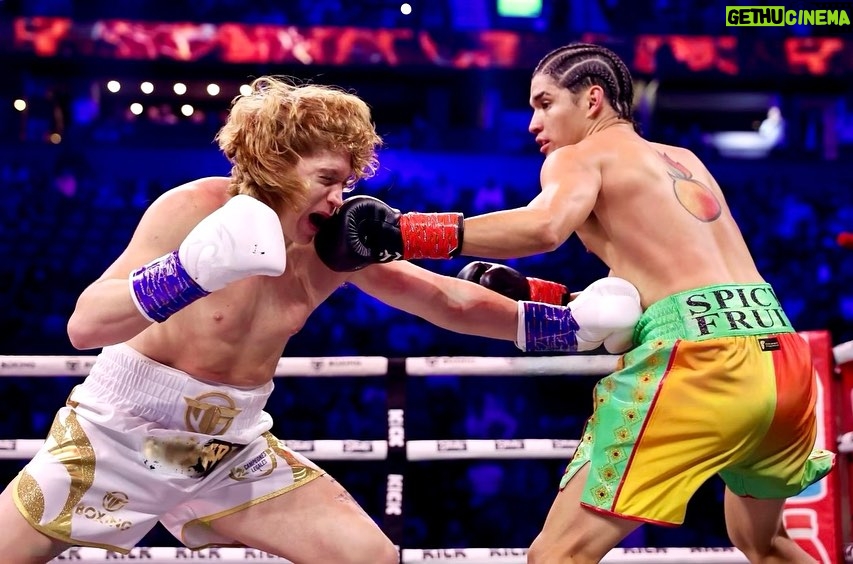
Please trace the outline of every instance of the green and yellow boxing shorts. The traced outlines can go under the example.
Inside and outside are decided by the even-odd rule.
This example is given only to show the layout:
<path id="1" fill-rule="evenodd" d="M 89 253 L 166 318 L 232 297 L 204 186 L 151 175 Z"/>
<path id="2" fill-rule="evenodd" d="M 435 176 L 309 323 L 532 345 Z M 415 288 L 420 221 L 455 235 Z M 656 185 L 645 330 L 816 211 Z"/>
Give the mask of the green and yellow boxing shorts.
<path id="1" fill-rule="evenodd" d="M 829 473 L 835 458 L 829 451 L 813 450 L 816 433 L 816 378 L 808 345 L 794 331 L 769 284 L 725 284 L 677 293 L 651 305 L 641 317 L 634 334 L 635 348 L 621 358 L 617 371 L 599 381 L 594 390 L 594 412 L 588 421 L 579 446 L 562 479 L 562 489 L 585 464 L 590 464 L 581 502 L 588 508 L 635 520 L 675 525 L 683 522 L 688 501 L 703 482 L 718 473 L 736 495 L 760 498 L 786 498 L 797 494 Z"/>

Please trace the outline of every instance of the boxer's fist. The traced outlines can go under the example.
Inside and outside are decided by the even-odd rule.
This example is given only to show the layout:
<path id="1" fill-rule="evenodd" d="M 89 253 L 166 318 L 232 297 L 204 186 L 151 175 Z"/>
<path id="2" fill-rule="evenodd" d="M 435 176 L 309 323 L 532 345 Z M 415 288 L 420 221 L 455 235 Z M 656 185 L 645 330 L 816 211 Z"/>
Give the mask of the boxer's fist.
<path id="1" fill-rule="evenodd" d="M 518 271 L 508 266 L 487 262 L 477 261 L 467 265 L 457 274 L 457 278 L 474 282 L 482 286 L 514 300 L 519 301 L 531 301 L 531 294 L 528 279 Z"/>
<path id="2" fill-rule="evenodd" d="M 332 270 L 341 272 L 358 270 L 370 264 L 403 259 L 403 241 L 400 226 L 401 213 L 376 198 L 365 196 L 356 196 L 347 199 L 337 211 L 323 223 L 314 240 L 315 249 L 319 257 L 326 266 Z"/>
<path id="3" fill-rule="evenodd" d="M 519 302 L 518 333 L 516 344 L 524 351 L 548 351 L 581 352 L 594 350 L 603 345 L 608 352 L 616 354 L 625 352 L 633 346 L 633 331 L 643 312 L 638 290 L 624 279 L 609 277 L 592 283 L 568 306 L 559 307 L 535 302 Z"/>
<path id="4" fill-rule="evenodd" d="M 276 213 L 263 203 L 249 196 L 237 195 L 196 225 L 176 250 L 146 264 L 132 272 L 129 277 L 129 287 L 132 301 L 142 315 L 149 321 L 162 322 L 197 300 L 238 280 L 255 275 L 278 276 L 284 273 L 286 262 L 286 253 L 282 226 Z"/>
<path id="5" fill-rule="evenodd" d="M 315 250 L 326 266 L 332 270 L 341 272 L 358 270 L 370 264 L 401 260 L 429 258 L 446 259 L 455 256 L 461 250 L 463 227 L 463 215 L 458 213 L 410 213 L 402 214 L 376 198 L 365 196 L 356 196 L 346 200 L 333 216 L 324 222 L 315 238 Z"/>
<path id="6" fill-rule="evenodd" d="M 562 284 L 525 276 L 518 271 L 508 266 L 488 262 L 476 261 L 466 266 L 458 273 L 456 277 L 477 283 L 502 295 L 518 301 L 533 301 L 561 305 L 567 303 L 569 299 L 568 289 Z"/>
<path id="7" fill-rule="evenodd" d="M 578 334 L 579 342 L 585 342 L 596 347 L 603 344 L 607 351 L 614 354 L 623 353 L 633 346 L 633 331 L 643 312 L 638 289 L 625 280 L 615 277 L 607 277 L 594 282 L 582 291 L 578 297 L 571 302 L 571 308 L 580 327 Z"/>
<path id="8" fill-rule="evenodd" d="M 223 206 L 202 220 L 187 236 L 178 249 L 178 258 L 192 279 L 207 292 L 213 292 L 233 282 L 253 275 L 280 276 L 285 270 L 286 256 L 282 225 L 278 216 L 269 206 L 252 197 L 245 195 L 238 195 L 233 197 Z"/>

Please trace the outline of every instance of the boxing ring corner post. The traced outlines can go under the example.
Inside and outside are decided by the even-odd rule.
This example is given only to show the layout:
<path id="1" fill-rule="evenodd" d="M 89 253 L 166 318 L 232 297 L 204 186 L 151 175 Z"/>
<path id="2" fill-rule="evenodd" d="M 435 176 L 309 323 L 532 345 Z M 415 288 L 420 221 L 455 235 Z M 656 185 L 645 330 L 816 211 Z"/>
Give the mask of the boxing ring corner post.
<path id="1" fill-rule="evenodd" d="M 853 562 L 853 496 L 850 491 L 853 486 L 853 462 L 851 458 L 853 451 L 853 341 L 848 341 L 837 345 L 831 351 L 835 366 L 836 386 L 834 395 L 835 400 L 834 406 L 841 431 L 839 438 L 839 455 L 837 465 L 839 488 L 842 493 L 841 500 L 841 535 L 844 548 L 845 561 Z"/>

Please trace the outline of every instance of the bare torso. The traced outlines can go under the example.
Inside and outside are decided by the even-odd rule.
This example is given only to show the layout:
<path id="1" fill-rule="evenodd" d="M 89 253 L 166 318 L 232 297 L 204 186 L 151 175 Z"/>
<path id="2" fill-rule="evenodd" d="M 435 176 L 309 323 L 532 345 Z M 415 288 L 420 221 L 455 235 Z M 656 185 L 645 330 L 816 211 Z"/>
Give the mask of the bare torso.
<path id="1" fill-rule="evenodd" d="M 681 148 L 648 142 L 625 127 L 613 127 L 597 133 L 578 145 L 584 157 L 597 160 L 601 171 L 601 189 L 592 213 L 577 232 L 587 249 L 602 259 L 611 269 L 613 274 L 632 282 L 639 290 L 645 307 L 673 293 L 701 286 L 720 283 L 751 283 L 763 281 L 716 182 L 706 168 L 692 152 Z"/>
<path id="2" fill-rule="evenodd" d="M 198 301 L 174 315 L 166 323 L 152 325 L 126 343 L 151 359 L 186 372 L 198 379 L 235 386 L 248 387 L 263 385 L 273 377 L 277 364 L 290 337 L 300 330 L 313 310 L 344 282 L 346 275 L 331 272 L 321 264 L 312 246 L 289 244 L 287 248 L 287 266 L 284 274 L 277 278 L 257 276 L 236 282 Z M 223 191 L 228 184 L 223 180 L 221 187 Z"/>
<path id="3" fill-rule="evenodd" d="M 83 292 L 69 321 L 69 336 L 76 348 L 89 349 L 124 342 L 149 358 L 185 372 L 199 380 L 239 387 L 257 387 L 270 381 L 287 343 L 303 326 L 311 313 L 341 285 L 349 282 L 377 300 L 438 326 L 455 332 L 511 341 L 517 337 L 517 308 L 515 302 L 478 285 L 433 273 L 404 260 L 371 265 L 352 272 L 333 272 L 317 257 L 310 234 L 301 243 L 287 242 L 287 266 L 281 277 L 253 276 L 232 283 L 188 305 L 161 323 L 151 324 L 142 318 L 128 291 L 128 275 L 140 266 L 175 250 L 200 221 L 227 203 L 229 179 L 216 177 L 196 180 L 171 190 L 153 202 L 140 221 L 127 248 L 100 277 Z M 286 213 L 279 216 L 285 233 L 312 212 L 302 210 L 295 216 Z M 334 204 L 334 190 L 321 188 L 318 210 Z"/>

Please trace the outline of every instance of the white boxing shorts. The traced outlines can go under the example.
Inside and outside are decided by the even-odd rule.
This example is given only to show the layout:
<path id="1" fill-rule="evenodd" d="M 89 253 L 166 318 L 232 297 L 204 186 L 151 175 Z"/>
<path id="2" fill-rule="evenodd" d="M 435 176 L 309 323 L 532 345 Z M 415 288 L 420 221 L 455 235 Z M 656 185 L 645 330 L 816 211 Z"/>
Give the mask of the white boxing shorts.
<path id="1" fill-rule="evenodd" d="M 145 357 L 127 345 L 105 347 L 84 382 L 73 390 L 65 406 L 58 412 L 43 447 L 12 482 L 16 506 L 33 527 L 51 537 L 74 545 L 99 547 L 127 554 L 159 521 L 187 547 L 239 544 L 234 540 L 217 534 L 208 526 L 209 522 L 288 492 L 325 474 L 321 469 L 301 455 L 288 449 L 269 432 L 273 418 L 263 410 L 274 383 L 251 389 L 209 384 Z"/>

